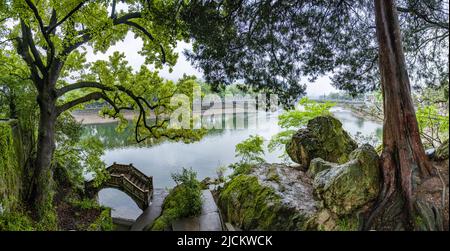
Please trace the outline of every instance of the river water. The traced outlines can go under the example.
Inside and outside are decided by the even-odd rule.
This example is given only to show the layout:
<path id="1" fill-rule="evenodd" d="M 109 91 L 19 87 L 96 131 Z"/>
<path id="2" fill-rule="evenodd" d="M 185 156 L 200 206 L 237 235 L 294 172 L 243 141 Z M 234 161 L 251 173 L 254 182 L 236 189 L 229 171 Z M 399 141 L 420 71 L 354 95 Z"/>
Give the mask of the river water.
<path id="1" fill-rule="evenodd" d="M 131 163 L 147 175 L 153 176 L 154 188 L 168 188 L 173 187 L 174 183 L 171 178 L 171 174 L 179 171 L 182 167 L 191 168 L 197 172 L 199 181 L 206 177 L 215 177 L 217 168 L 221 166 L 226 166 L 239 160 L 235 156 L 235 145 L 246 139 L 251 135 L 257 134 L 263 137 L 268 141 L 272 136 L 280 131 L 278 124 L 278 114 L 260 114 L 256 124 L 252 124 L 257 120 L 252 118 L 256 114 L 245 114 L 246 128 L 242 129 L 231 129 L 213 130 L 209 132 L 198 142 L 187 144 L 180 142 L 161 142 L 151 145 L 138 145 L 133 142 L 133 130 L 129 129 L 120 134 L 115 131 L 115 124 L 85 125 L 85 134 L 98 137 L 104 144 L 106 149 L 103 159 L 108 166 L 115 162 L 123 164 Z M 334 107 L 331 111 L 335 117 L 341 121 L 345 130 L 354 136 L 358 134 L 370 138 L 373 142 L 380 139 L 382 132 L 382 124 L 356 116 L 350 111 L 340 107 Z M 115 189 L 104 189 L 99 192 L 99 200 L 101 204 L 112 208 L 113 217 L 136 219 L 142 211 L 137 206 L 126 194 Z M 283 162 L 279 157 L 282 152 L 266 152 L 264 159 L 269 163 Z"/>

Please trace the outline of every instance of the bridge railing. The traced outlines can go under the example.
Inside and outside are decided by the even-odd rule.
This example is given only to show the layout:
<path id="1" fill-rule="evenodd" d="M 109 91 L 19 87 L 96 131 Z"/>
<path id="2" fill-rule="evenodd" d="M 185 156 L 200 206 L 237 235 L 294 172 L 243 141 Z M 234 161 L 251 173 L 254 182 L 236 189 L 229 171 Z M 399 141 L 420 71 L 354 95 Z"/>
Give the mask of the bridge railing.
<path id="1" fill-rule="evenodd" d="M 90 194 L 98 192 L 101 188 L 110 187 L 116 188 L 123 191 L 129 195 L 138 204 L 141 209 L 145 209 L 148 205 L 153 195 L 153 178 L 147 176 L 137 169 L 132 165 L 123 165 L 115 163 L 106 169 L 110 172 L 110 177 L 102 184 L 98 187 L 94 187 L 93 184 L 94 184 L 93 180 L 86 183 L 86 188 Z M 139 181 L 139 185 L 134 182 L 135 180 Z M 143 184 L 143 187 L 138 186 Z"/>
<path id="2" fill-rule="evenodd" d="M 126 165 L 118 164 L 114 162 L 113 165 L 108 168 L 109 173 L 117 173 L 126 174 L 136 178 L 142 183 L 149 187 L 149 190 L 153 190 L 153 178 L 152 176 L 148 176 L 133 166 L 133 164 Z"/>

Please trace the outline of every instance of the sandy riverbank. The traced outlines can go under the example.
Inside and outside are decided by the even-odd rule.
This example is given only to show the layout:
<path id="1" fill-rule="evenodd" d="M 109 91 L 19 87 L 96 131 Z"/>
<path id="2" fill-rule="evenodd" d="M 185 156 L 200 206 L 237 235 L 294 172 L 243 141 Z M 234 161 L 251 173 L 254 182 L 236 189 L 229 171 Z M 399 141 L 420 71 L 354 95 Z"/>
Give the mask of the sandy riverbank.
<path id="1" fill-rule="evenodd" d="M 85 125 L 94 124 L 100 124 L 113 123 L 118 121 L 108 117 L 104 117 L 99 114 L 99 110 L 84 110 L 82 111 L 76 111 L 72 113 L 72 115 L 76 121 L 81 123 Z M 245 108 L 238 108 L 234 109 L 232 108 L 223 109 L 223 114 L 234 114 L 232 113 L 241 114 L 247 112 Z M 139 114 L 137 112 L 129 111 L 124 111 L 123 114 L 127 120 L 131 120 Z M 207 111 L 209 115 L 213 113 L 220 114 L 220 109 L 208 109 L 210 110 L 205 110 L 201 112 L 205 116 Z M 195 112 L 194 115 L 199 115 L 200 112 Z M 154 118 L 153 114 L 150 118 Z"/>

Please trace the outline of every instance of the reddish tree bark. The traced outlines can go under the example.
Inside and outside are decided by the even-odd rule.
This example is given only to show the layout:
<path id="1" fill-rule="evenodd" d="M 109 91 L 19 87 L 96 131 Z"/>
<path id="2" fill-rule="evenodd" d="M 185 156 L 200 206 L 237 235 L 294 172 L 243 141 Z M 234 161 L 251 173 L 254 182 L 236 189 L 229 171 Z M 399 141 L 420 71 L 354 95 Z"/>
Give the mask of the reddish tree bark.
<path id="1" fill-rule="evenodd" d="M 381 76 L 381 83 L 383 95 L 384 114 L 383 135 L 383 150 L 380 164 L 383 175 L 383 187 L 376 207 L 368 221 L 366 227 L 370 226 L 374 219 L 385 211 L 395 207 L 400 208 L 401 220 L 405 229 L 414 229 L 415 225 L 414 214 L 414 188 L 417 184 L 417 180 L 429 177 L 432 169 L 424 150 L 419 133 L 418 123 L 416 119 L 414 107 L 411 96 L 411 90 L 402 43 L 401 35 L 394 0 L 375 0 L 376 32 L 379 45 L 379 65 Z"/>

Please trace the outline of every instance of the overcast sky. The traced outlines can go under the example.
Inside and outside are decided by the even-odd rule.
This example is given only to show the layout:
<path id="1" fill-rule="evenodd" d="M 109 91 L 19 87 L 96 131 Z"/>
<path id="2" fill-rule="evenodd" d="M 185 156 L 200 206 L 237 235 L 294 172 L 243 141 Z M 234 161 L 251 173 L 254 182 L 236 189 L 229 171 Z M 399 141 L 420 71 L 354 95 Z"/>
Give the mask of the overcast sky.
<path id="1" fill-rule="evenodd" d="M 124 41 L 119 42 L 114 46 L 110 47 L 108 51 L 105 54 L 101 53 L 94 54 L 92 48 L 87 47 L 87 53 L 86 57 L 89 62 L 91 62 L 102 59 L 107 60 L 109 55 L 116 51 L 123 52 L 125 55 L 127 60 L 134 70 L 138 70 L 144 62 L 144 57 L 138 54 L 138 52 L 142 46 L 142 40 L 139 38 L 135 39 L 133 33 L 129 32 Z M 175 51 L 179 54 L 177 63 L 174 67 L 172 73 L 169 72 L 167 67 L 160 71 L 160 76 L 172 80 L 177 80 L 183 76 L 183 74 L 192 75 L 202 78 L 203 75 L 200 70 L 194 68 L 188 60 L 187 60 L 182 52 L 186 49 L 191 49 L 191 45 L 180 41 Z M 331 86 L 328 77 L 318 78 L 317 82 L 311 83 L 307 83 L 307 95 L 311 97 L 327 94 L 331 92 L 336 92 L 337 90 Z"/>

